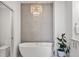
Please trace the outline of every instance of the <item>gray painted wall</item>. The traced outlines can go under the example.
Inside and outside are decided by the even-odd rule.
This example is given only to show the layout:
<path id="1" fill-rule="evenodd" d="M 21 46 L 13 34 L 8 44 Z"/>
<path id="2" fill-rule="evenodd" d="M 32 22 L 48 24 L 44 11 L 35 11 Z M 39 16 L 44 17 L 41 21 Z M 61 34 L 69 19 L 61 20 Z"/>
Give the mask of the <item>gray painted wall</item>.
<path id="1" fill-rule="evenodd" d="M 43 4 L 39 4 L 42 5 L 43 9 L 42 14 L 39 15 L 41 16 L 33 16 L 31 13 L 30 6 L 33 4 L 22 4 L 21 7 L 21 38 L 22 42 L 35 41 L 33 42 L 38 41 L 51 42 L 53 41 L 53 13 L 52 15 L 53 11 L 53 4 L 46 3 L 48 4 L 45 3 Z"/>

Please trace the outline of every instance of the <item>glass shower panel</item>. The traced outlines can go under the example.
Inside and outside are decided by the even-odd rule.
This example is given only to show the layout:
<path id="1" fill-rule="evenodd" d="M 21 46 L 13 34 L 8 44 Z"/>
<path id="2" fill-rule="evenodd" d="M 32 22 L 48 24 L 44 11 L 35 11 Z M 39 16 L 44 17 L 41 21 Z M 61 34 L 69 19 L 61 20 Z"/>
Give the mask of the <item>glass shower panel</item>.
<path id="1" fill-rule="evenodd" d="M 11 28 L 12 24 L 12 14 L 11 16 L 12 11 L 8 8 L 7 7 L 7 6 L 0 2 L 0 57 L 3 57 L 1 56 L 6 57 L 12 56 L 11 55 L 11 31 L 12 29 L 11 30 L 12 26 Z M 2 47 L 2 51 L 1 49 Z M 3 54 L 3 52 L 4 52 L 4 53 Z"/>

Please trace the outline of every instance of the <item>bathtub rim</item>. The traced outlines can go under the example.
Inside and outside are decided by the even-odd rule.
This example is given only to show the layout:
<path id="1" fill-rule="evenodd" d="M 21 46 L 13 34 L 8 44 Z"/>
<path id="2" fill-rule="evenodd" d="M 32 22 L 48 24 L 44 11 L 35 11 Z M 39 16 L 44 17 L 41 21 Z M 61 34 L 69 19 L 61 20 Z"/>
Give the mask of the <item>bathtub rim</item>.
<path id="1" fill-rule="evenodd" d="M 19 46 L 20 47 L 35 47 L 39 46 L 44 47 L 50 47 L 48 46 L 53 47 L 53 43 L 49 42 L 22 42 L 24 43 L 20 43 Z M 33 46 L 33 44 L 34 44 L 34 45 Z"/>

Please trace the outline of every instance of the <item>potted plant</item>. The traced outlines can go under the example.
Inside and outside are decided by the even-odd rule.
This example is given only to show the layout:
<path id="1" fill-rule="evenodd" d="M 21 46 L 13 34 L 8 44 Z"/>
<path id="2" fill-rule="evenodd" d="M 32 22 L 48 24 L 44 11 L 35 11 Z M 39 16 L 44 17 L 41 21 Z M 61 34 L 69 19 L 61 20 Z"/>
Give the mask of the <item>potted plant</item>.
<path id="1" fill-rule="evenodd" d="M 67 46 L 67 42 L 66 39 L 65 34 L 64 32 L 61 36 L 61 38 L 57 37 L 58 41 L 59 48 L 57 50 L 58 53 L 57 53 L 59 57 L 65 57 L 67 54 L 68 56 L 68 54 L 70 51 L 70 47 Z"/>

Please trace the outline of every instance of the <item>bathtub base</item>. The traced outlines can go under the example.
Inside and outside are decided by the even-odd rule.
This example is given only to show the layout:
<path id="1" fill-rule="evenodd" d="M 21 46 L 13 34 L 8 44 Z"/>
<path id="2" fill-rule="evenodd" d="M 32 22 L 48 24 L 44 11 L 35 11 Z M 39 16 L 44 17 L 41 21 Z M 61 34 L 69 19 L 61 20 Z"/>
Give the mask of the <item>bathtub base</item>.
<path id="1" fill-rule="evenodd" d="M 52 57 L 53 55 L 52 49 L 53 51 L 52 47 L 52 43 L 38 43 L 34 42 L 36 43 L 21 43 L 19 46 L 20 52 L 23 57 Z"/>

